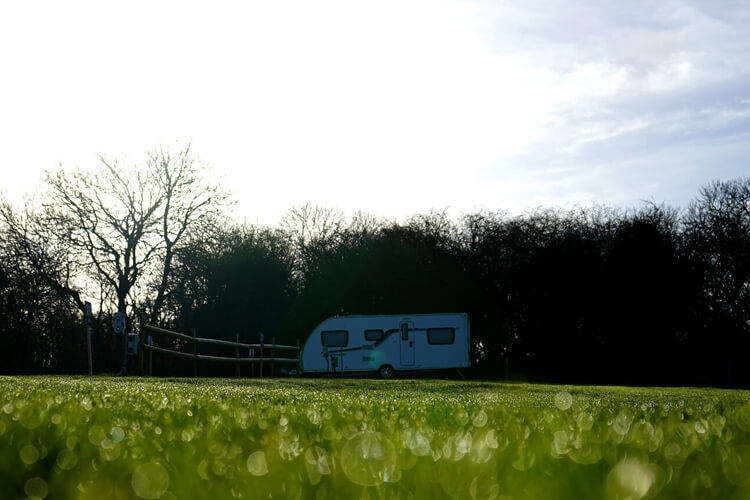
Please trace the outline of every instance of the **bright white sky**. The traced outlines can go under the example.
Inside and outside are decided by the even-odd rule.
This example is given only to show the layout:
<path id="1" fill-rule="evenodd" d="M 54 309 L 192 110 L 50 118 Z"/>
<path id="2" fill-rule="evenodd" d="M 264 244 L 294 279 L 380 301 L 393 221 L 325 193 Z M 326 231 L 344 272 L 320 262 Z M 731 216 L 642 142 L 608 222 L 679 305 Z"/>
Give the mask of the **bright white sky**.
<path id="1" fill-rule="evenodd" d="M 566 1 L 546 0 L 458 2 L 435 0 L 208 2 L 170 2 L 30 1 L 0 3 L 0 188 L 10 197 L 38 189 L 44 169 L 79 166 L 96 167 L 98 153 L 119 158 L 122 165 L 141 161 L 147 148 L 193 143 L 193 149 L 236 194 L 240 219 L 274 225 L 288 208 L 309 201 L 351 212 L 360 209 L 381 216 L 401 218 L 433 208 L 456 213 L 504 209 L 517 212 L 537 206 L 602 203 L 632 206 L 645 199 L 684 206 L 705 182 L 750 174 L 750 4 L 745 1 Z"/>

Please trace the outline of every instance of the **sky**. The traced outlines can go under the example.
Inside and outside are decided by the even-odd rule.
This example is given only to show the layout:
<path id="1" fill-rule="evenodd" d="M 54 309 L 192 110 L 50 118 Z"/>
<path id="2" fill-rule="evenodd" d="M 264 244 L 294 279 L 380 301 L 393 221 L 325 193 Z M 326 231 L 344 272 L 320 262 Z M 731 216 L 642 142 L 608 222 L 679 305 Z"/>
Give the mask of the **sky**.
<path id="1" fill-rule="evenodd" d="M 631 207 L 647 200 L 684 207 L 707 182 L 750 175 L 750 4 L 746 1 L 485 1 L 448 1 L 438 0 L 197 2 L 185 1 L 30 1 L 0 3 L 0 190 L 12 200 L 41 189 L 44 169 L 97 168 L 100 153 L 125 166 L 144 161 L 148 149 L 163 147 L 178 149 L 187 144 L 237 198 L 236 216 L 250 222 L 274 225 L 289 208 L 309 202 L 351 213 L 359 209 L 381 217 L 402 218 L 434 209 L 456 214 L 501 210 L 517 213 L 538 207 L 602 204 Z"/>

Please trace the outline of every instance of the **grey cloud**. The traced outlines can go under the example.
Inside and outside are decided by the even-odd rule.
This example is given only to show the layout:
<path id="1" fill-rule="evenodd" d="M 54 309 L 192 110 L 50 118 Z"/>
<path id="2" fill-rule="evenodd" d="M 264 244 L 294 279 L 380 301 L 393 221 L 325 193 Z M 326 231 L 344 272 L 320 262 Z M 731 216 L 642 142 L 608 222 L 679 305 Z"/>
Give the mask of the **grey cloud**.
<path id="1" fill-rule="evenodd" d="M 524 9 L 499 7 L 485 28 L 492 26 L 496 51 L 520 53 L 535 65 L 551 69 L 563 81 L 584 64 L 603 64 L 622 71 L 623 81 L 612 93 L 584 96 L 560 104 L 542 139 L 521 155 L 500 161 L 485 173 L 486 180 L 500 185 L 510 179 L 524 179 L 532 188 L 529 198 L 556 200 L 565 203 L 597 201 L 627 204 L 647 197 L 683 206 L 696 194 L 699 186 L 713 179 L 734 177 L 750 173 L 750 38 L 745 34 L 750 20 L 750 5 L 746 2 L 557 2 L 537 1 L 524 4 Z"/>

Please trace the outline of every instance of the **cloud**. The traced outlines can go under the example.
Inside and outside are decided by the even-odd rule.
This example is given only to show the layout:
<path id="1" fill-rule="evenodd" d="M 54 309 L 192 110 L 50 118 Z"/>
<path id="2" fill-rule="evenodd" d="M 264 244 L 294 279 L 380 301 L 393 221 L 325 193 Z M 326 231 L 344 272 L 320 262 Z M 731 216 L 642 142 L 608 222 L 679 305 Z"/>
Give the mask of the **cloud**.
<path id="1" fill-rule="evenodd" d="M 648 198 L 684 205 L 696 193 L 699 186 L 712 179 L 733 176 L 746 171 L 750 150 L 746 141 L 750 131 L 748 98 L 750 85 L 750 40 L 743 34 L 749 13 L 745 5 L 719 9 L 708 3 L 660 2 L 656 8 L 640 8 L 637 3 L 585 2 L 566 3 L 526 2 L 522 11 L 499 8 L 490 28 L 495 31 L 494 43 L 497 50 L 512 51 L 550 72 L 548 118 L 538 140 L 516 157 L 503 159 L 484 171 L 484 180 L 499 192 L 507 191 L 506 187 L 527 179 L 510 204 L 521 210 L 525 203 L 557 204 L 595 201 L 621 203 Z M 488 195 L 487 204 L 497 203 Z"/>
<path id="2" fill-rule="evenodd" d="M 289 206 L 310 200 L 352 211 L 358 208 L 393 217 L 448 206 L 467 212 L 477 208 L 522 210 L 535 205 L 597 201 L 620 203 L 651 196 L 683 205 L 706 180 L 736 174 L 750 158 L 748 104 L 750 95 L 750 40 L 745 34 L 750 12 L 745 2 L 615 1 L 442 2 L 421 0 L 362 3 L 342 1 L 261 3 L 133 2 L 118 8 L 97 2 L 49 3 L 43 9 L 22 2 L 0 6 L 0 67 L 14 78 L 0 79 L 0 163 L 6 189 L 33 186 L 43 166 L 94 164 L 97 152 L 139 160 L 145 147 L 193 140 L 196 151 L 222 173 L 241 201 L 237 213 L 272 224 Z"/>

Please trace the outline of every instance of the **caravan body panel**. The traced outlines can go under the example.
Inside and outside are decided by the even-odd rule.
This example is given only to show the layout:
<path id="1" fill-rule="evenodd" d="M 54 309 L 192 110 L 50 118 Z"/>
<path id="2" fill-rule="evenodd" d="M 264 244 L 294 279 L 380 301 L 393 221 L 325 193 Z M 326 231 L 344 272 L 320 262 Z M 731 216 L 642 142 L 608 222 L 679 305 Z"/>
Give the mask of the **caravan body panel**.
<path id="1" fill-rule="evenodd" d="M 386 364 L 397 371 L 404 371 L 449 368 L 465 368 L 470 366 L 470 329 L 468 315 L 463 313 L 449 314 L 387 315 L 336 316 L 323 321 L 311 333 L 304 345 L 301 355 L 302 373 L 353 372 L 376 372 Z"/>

